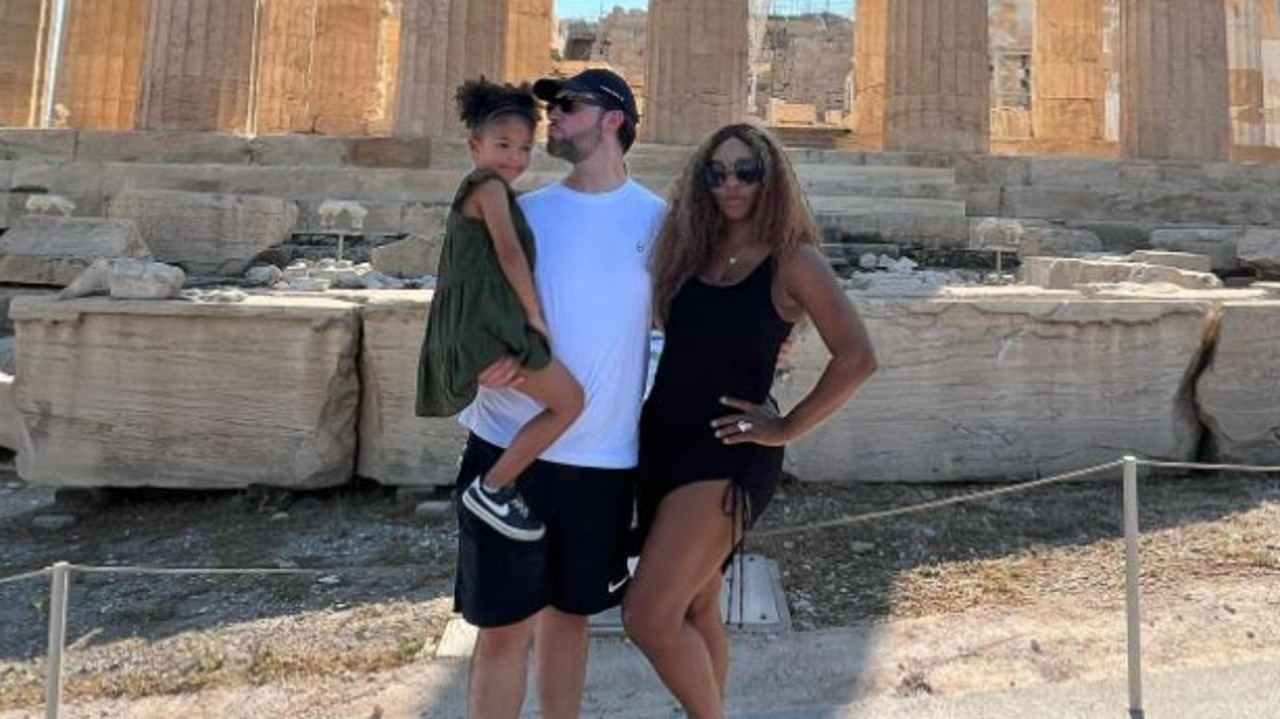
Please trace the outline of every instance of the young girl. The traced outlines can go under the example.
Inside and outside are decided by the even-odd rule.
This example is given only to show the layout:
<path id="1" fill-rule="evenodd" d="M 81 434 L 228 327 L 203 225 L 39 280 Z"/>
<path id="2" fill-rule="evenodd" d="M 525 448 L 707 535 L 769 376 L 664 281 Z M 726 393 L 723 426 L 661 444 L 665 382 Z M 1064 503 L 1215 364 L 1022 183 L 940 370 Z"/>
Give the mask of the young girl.
<path id="1" fill-rule="evenodd" d="M 515 486 L 516 479 L 577 417 L 583 407 L 583 390 L 563 365 L 551 356 L 549 334 L 533 282 L 534 239 L 509 185 L 528 167 L 538 115 L 537 104 L 529 86 L 502 85 L 481 80 L 464 83 L 455 94 L 460 117 L 470 132 L 468 145 L 475 168 L 461 183 L 448 216 L 436 287 L 420 357 L 416 409 L 418 416 L 454 416 L 476 398 L 479 373 L 494 362 L 508 356 L 518 359 L 523 369 L 519 390 L 544 405 L 546 409 L 527 423 L 487 474 L 475 478 L 461 494 L 462 506 L 501 534 L 518 541 L 537 541 L 546 528 L 531 512 Z"/>

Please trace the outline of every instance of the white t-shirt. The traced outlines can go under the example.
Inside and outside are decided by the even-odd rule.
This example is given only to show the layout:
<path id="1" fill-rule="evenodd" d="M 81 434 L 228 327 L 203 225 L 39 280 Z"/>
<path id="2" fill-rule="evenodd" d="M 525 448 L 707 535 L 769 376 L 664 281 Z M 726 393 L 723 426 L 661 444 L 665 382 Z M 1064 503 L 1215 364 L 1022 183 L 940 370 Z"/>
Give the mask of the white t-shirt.
<path id="1" fill-rule="evenodd" d="M 544 460 L 581 467 L 620 469 L 635 467 L 638 455 L 638 424 L 648 364 L 651 290 L 647 261 L 666 208 L 662 199 L 631 179 L 617 189 L 604 193 L 583 193 L 556 183 L 521 196 L 518 201 L 536 238 L 535 280 L 552 339 L 552 352 L 584 387 L 585 408 L 575 423 L 540 456 Z M 505 448 L 524 424 L 541 410 L 543 406 L 515 389 L 481 389 L 475 401 L 461 414 L 460 421 L 479 437 Z"/>

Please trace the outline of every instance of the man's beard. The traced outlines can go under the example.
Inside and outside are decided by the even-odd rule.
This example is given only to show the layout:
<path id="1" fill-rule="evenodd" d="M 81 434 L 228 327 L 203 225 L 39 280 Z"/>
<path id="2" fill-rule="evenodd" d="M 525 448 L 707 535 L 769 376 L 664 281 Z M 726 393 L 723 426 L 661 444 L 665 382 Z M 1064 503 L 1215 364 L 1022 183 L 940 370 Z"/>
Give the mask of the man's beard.
<path id="1" fill-rule="evenodd" d="M 547 150 L 549 155 L 562 159 L 572 164 L 577 164 L 593 153 L 601 143 L 603 139 L 602 117 L 593 127 L 584 130 L 575 135 L 562 135 L 558 137 L 548 137 Z"/>

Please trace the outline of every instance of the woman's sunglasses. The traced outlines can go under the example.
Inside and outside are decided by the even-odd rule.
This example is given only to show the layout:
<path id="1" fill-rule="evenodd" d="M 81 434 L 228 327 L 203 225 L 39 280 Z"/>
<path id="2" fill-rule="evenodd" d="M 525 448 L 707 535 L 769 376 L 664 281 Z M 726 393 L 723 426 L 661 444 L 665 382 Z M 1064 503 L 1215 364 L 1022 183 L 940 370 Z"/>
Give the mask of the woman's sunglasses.
<path id="1" fill-rule="evenodd" d="M 548 111 L 558 109 L 563 113 L 567 115 L 572 114 L 581 106 L 589 106 L 602 107 L 603 103 L 596 97 L 589 95 L 565 93 L 555 97 L 547 102 Z"/>
<path id="2" fill-rule="evenodd" d="M 729 176 L 735 176 L 742 185 L 754 185 L 761 182 L 765 174 L 763 165 L 757 160 L 753 158 L 743 158 L 734 162 L 732 167 L 726 167 L 723 163 L 716 161 L 709 162 L 704 168 L 704 177 L 708 186 L 713 189 L 718 188 L 728 181 Z"/>

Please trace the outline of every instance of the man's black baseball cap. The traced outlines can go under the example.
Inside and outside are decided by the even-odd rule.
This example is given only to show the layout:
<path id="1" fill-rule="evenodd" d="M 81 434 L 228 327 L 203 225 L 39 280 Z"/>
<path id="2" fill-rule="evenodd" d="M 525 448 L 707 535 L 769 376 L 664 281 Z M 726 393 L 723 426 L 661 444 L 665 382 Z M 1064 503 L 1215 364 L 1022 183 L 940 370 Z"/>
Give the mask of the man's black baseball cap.
<path id="1" fill-rule="evenodd" d="M 604 68 L 594 68 L 585 70 L 571 77 L 565 79 L 548 77 L 540 79 L 533 86 L 534 95 L 543 101 L 550 101 L 563 92 L 590 93 L 606 103 L 605 108 L 620 110 L 634 123 L 639 123 L 639 116 L 634 96 L 627 82 L 618 74 Z"/>

